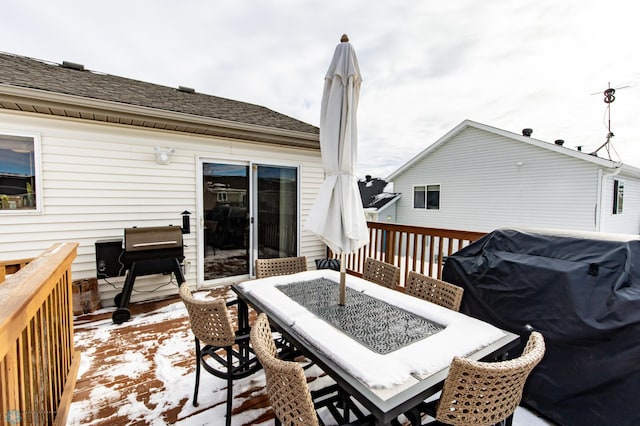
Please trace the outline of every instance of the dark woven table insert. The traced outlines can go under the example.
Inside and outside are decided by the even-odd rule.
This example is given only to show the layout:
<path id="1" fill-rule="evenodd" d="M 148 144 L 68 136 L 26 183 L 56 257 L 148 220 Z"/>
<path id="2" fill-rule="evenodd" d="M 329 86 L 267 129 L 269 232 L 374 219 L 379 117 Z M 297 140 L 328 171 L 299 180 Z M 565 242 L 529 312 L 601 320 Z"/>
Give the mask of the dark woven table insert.
<path id="1" fill-rule="evenodd" d="M 317 316 L 372 350 L 381 354 L 387 354 L 443 330 L 444 326 L 347 287 L 346 292 L 346 306 L 339 306 L 339 284 L 326 278 L 320 278 L 312 280 L 277 286 L 276 288 Z"/>

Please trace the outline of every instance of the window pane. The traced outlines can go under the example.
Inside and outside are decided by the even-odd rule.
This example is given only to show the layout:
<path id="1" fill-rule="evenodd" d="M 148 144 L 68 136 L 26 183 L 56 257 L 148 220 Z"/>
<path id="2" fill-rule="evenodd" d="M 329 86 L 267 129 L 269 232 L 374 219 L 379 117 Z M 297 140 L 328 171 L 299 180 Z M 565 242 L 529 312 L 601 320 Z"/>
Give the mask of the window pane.
<path id="1" fill-rule="evenodd" d="M 0 135 L 0 209 L 18 210 L 36 210 L 36 186 L 34 144 L 33 138 L 7 135 Z"/>
<path id="2" fill-rule="evenodd" d="M 425 187 L 423 186 L 416 186 L 418 187 L 414 187 L 414 202 L 413 207 L 416 208 L 425 208 Z"/>
<path id="3" fill-rule="evenodd" d="M 622 213 L 623 209 L 624 182 L 620 180 L 614 180 L 613 201 L 613 214 L 618 214 Z"/>
<path id="4" fill-rule="evenodd" d="M 298 255 L 297 240 L 298 220 L 297 216 L 298 190 L 298 172 L 296 168 L 259 165 L 257 171 L 258 226 L 258 258 L 294 257 Z"/>
<path id="5" fill-rule="evenodd" d="M 439 209 L 440 201 L 439 202 L 440 196 L 440 185 L 429 185 L 427 188 L 427 209 Z"/>

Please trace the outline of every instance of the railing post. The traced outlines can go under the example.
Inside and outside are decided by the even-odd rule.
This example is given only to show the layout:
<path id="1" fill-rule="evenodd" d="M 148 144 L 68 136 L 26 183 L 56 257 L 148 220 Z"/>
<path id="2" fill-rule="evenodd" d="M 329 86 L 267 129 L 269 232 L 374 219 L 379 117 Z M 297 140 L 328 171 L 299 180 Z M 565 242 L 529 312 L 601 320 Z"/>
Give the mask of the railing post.
<path id="1" fill-rule="evenodd" d="M 383 230 L 385 237 L 386 243 L 384 253 L 384 260 L 388 263 L 393 263 L 394 254 L 395 250 L 395 244 L 396 246 L 395 239 L 396 233 L 392 231 L 387 230 Z"/>

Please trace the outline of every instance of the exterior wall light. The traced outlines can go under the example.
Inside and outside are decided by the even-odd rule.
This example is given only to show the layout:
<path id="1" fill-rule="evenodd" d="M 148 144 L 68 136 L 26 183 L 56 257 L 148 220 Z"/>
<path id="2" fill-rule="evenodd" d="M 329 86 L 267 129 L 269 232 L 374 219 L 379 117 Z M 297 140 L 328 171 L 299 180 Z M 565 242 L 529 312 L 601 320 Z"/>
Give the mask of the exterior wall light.
<path id="1" fill-rule="evenodd" d="M 166 165 L 170 164 L 171 160 L 171 155 L 175 153 L 176 150 L 174 148 L 170 148 L 166 150 L 162 150 L 159 146 L 155 146 L 154 145 L 153 150 L 155 152 L 156 158 L 155 160 L 157 164 Z"/>

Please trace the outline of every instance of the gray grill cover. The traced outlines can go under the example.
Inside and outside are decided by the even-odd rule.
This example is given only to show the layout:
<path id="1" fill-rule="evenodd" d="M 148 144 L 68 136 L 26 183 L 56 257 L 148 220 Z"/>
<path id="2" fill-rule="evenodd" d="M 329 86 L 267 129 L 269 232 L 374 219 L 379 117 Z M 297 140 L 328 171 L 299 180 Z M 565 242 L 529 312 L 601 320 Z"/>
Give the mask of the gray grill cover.
<path id="1" fill-rule="evenodd" d="M 583 234 L 565 234 L 554 231 L 533 231 L 500 229 L 471 244 L 448 258 L 443 268 L 443 279 L 465 288 L 461 311 L 521 335 L 525 342 L 528 335 L 527 324 L 543 333 L 547 346 L 545 357 L 528 379 L 523 398 L 525 403 L 561 425 L 640 425 L 640 411 L 637 400 L 640 394 L 640 241 L 637 236 L 620 236 L 593 233 Z"/>

